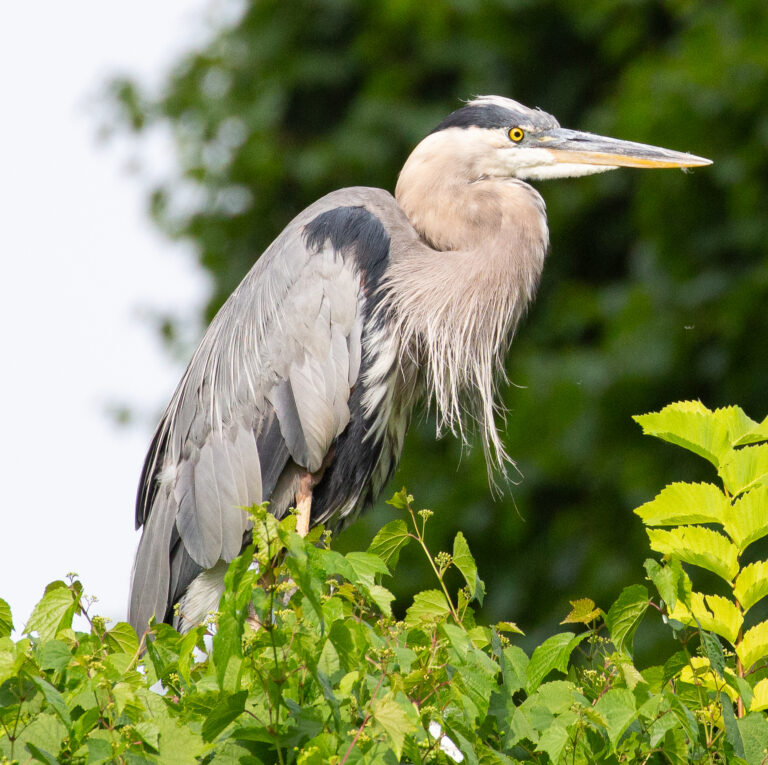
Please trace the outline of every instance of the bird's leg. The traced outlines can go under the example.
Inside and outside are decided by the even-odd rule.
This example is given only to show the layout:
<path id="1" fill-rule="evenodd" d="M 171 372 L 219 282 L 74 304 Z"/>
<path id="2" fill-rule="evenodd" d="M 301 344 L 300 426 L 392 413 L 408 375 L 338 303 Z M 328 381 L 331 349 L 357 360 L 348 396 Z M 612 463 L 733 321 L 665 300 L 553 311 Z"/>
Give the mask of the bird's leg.
<path id="1" fill-rule="evenodd" d="M 312 499 L 312 490 L 317 480 L 311 473 L 305 473 L 302 477 L 296 495 L 296 500 L 297 520 L 296 531 L 300 536 L 305 537 L 309 531 Z"/>

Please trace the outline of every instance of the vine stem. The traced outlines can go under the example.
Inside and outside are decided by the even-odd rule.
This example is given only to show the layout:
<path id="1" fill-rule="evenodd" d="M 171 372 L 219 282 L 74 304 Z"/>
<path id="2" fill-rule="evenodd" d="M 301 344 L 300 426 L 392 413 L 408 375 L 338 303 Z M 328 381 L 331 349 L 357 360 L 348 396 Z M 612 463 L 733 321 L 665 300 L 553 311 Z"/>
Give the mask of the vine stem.
<path id="1" fill-rule="evenodd" d="M 452 617 L 457 625 L 461 625 L 461 620 L 454 606 L 450 595 L 436 566 L 429 550 L 423 538 L 423 529 L 419 533 L 418 524 L 411 506 L 409 502 L 407 507 L 417 534 L 409 534 L 410 537 L 416 539 L 422 547 L 431 566 L 438 580 L 449 607 Z"/>
<path id="2" fill-rule="evenodd" d="M 371 713 L 369 710 L 366 714 L 353 739 L 339 764 L 340 765 L 345 765 L 346 762 L 365 726 L 371 717 Z M 369 706 L 373 703 L 384 679 L 385 674 L 382 670 L 379 680 L 370 700 Z"/>

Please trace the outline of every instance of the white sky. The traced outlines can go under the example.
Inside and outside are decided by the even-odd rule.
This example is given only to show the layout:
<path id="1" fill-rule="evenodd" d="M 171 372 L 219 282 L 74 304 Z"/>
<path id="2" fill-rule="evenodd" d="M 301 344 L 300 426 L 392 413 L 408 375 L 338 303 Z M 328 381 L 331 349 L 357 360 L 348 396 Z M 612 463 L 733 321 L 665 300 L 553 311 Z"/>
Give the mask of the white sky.
<path id="1" fill-rule="evenodd" d="M 167 141 L 157 135 L 140 155 L 150 162 L 139 176 L 125 171 L 137 149 L 129 140 L 103 145 L 95 139 L 103 112 L 97 96 L 110 75 L 127 72 L 144 82 L 157 84 L 173 59 L 202 39 L 204 0 L 73 0 L 69 3 L 28 1 L 0 5 L 0 319 L 2 431 L 0 435 L 0 596 L 11 604 L 16 628 L 21 628 L 47 583 L 76 570 L 88 593 L 100 598 L 96 611 L 117 620 L 124 619 L 130 570 L 138 536 L 133 527 L 133 500 L 151 428 L 148 415 L 135 427 L 118 427 L 105 413 L 111 403 L 129 403 L 142 414 L 158 413 L 168 400 L 182 370 L 170 362 L 145 316 L 149 310 L 195 316 L 208 290 L 188 248 L 167 242 L 153 228 L 144 209 L 149 175 L 160 176 L 171 164 Z"/>

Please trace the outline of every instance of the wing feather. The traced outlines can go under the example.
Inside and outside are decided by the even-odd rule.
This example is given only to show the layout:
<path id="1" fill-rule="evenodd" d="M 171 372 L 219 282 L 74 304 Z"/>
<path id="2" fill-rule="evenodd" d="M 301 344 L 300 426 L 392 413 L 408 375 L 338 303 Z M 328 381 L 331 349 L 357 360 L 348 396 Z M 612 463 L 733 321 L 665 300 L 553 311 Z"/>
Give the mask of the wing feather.
<path id="1" fill-rule="evenodd" d="M 258 261 L 214 319 L 194 355 L 157 430 L 144 467 L 137 500 L 136 525 L 144 525 L 132 582 L 130 620 L 139 629 L 153 613 L 166 619 L 170 608 L 201 571 L 238 556 L 250 526 L 247 515 L 239 508 L 269 500 L 282 474 L 289 469 L 319 470 L 334 441 L 350 422 L 349 397 L 361 369 L 363 276 L 354 256 L 354 240 L 343 246 L 319 230 L 314 239 L 307 238 L 304 227 L 331 211 L 363 209 L 338 207 L 340 196 L 329 195 L 293 221 Z M 280 516 L 286 507 L 271 507 Z"/>

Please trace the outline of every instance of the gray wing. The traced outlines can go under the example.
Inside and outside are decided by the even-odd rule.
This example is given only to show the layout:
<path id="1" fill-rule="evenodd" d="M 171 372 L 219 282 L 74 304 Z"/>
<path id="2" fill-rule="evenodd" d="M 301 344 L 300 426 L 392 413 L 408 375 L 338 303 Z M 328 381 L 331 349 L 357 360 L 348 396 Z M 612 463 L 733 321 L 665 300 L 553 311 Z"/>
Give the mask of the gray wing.
<path id="1" fill-rule="evenodd" d="M 159 619 L 168 618 L 173 605 L 200 572 L 239 555 L 249 528 L 246 514 L 238 508 L 271 499 L 281 475 L 296 465 L 313 472 L 320 468 L 331 445 L 349 422 L 348 398 L 360 372 L 364 277 L 354 255 L 354 243 L 322 236 L 308 243 L 305 226 L 323 214 L 351 201 L 356 189 L 329 195 L 299 216 L 262 256 L 216 316 L 195 353 L 157 429 L 144 468 L 137 499 L 136 524 L 144 528 L 134 566 L 128 620 L 141 631 L 153 614 Z M 270 506 L 277 515 L 285 512 L 290 495 L 280 507 Z M 386 204 L 393 199 L 384 192 L 379 192 Z"/>

